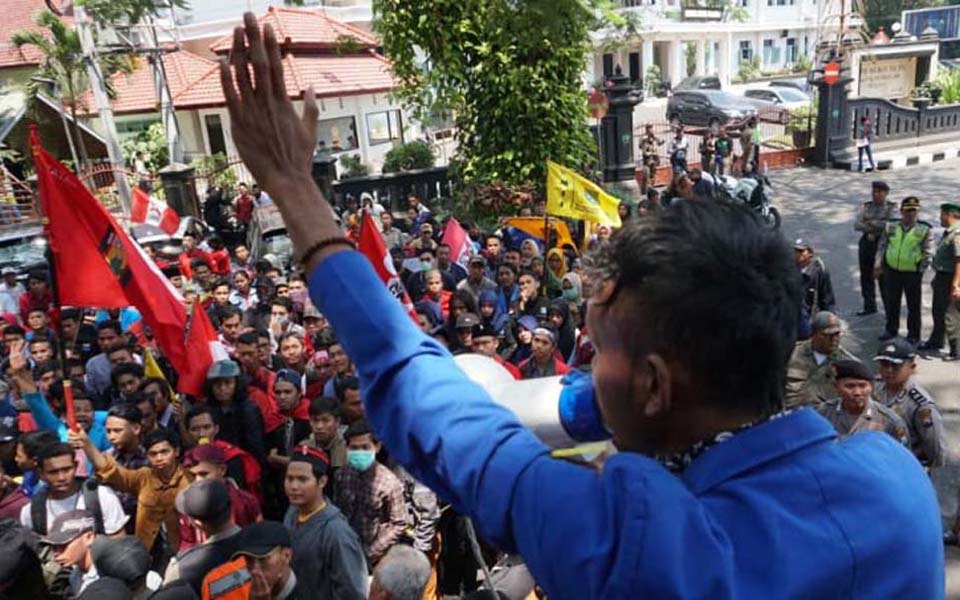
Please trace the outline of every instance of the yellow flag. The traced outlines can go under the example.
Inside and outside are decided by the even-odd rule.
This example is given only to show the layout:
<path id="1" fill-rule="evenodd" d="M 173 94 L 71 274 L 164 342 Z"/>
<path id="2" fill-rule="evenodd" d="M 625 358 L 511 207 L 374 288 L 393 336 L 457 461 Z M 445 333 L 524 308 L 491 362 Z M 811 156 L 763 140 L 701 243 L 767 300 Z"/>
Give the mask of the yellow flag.
<path id="1" fill-rule="evenodd" d="M 171 398 L 175 398 L 176 394 L 174 390 L 167 380 L 163 372 L 157 363 L 152 353 L 146 348 L 143 353 L 144 357 L 144 373 L 146 377 L 153 378 L 160 378 L 165 382 L 169 390 Z"/>
<path id="2" fill-rule="evenodd" d="M 589 221 L 612 227 L 620 227 L 622 223 L 618 213 L 619 199 L 607 193 L 598 185 L 570 169 L 548 160 L 547 167 L 547 214 L 562 216 Z"/>

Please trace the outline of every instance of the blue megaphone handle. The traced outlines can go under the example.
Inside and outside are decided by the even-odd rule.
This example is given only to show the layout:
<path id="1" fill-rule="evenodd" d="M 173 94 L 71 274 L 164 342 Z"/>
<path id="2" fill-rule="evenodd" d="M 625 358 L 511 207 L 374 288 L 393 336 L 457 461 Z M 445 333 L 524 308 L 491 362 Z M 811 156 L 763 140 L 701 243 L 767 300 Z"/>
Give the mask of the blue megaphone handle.
<path id="1" fill-rule="evenodd" d="M 563 385 L 559 400 L 559 416 L 561 424 L 568 435 L 578 442 L 593 442 L 607 440 L 612 436 L 602 421 L 602 417 L 596 402 L 592 378 L 591 374 L 580 370 L 573 370 L 561 379 Z"/>

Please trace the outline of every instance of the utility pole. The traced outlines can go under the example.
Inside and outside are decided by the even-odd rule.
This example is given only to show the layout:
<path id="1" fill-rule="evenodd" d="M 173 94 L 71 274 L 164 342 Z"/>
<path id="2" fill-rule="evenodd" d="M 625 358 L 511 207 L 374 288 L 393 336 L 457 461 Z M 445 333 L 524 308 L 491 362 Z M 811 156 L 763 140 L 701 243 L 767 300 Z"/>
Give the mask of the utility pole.
<path id="1" fill-rule="evenodd" d="M 92 24 L 89 20 L 82 5 L 74 5 L 74 20 L 80 40 L 83 57 L 86 66 L 106 143 L 109 159 L 112 166 L 118 194 L 123 212 L 125 216 L 130 214 L 131 192 L 125 173 L 126 165 L 119 142 L 112 110 L 105 88 L 105 81 L 97 60 L 97 54 L 92 31 Z"/>
<path id="2" fill-rule="evenodd" d="M 183 150 L 178 123 L 170 91 L 163 61 L 163 52 L 159 45 L 159 41 L 156 30 L 156 24 L 153 16 L 147 16 L 147 22 L 150 38 L 149 46 L 151 51 L 150 58 L 152 67 L 155 90 L 160 103 L 160 112 L 168 147 L 168 155 L 170 164 L 183 162 Z"/>

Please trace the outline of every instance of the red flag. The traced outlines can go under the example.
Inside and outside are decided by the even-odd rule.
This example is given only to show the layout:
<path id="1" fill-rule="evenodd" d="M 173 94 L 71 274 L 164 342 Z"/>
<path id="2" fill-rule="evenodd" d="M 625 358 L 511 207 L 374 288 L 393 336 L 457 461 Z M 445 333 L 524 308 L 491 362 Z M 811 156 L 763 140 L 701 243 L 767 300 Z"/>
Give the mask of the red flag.
<path id="1" fill-rule="evenodd" d="M 130 221 L 134 223 L 143 223 L 155 225 L 169 235 L 173 235 L 179 227 L 180 221 L 179 215 L 165 203 L 151 196 L 141 188 L 134 188 L 131 209 Z"/>
<path id="2" fill-rule="evenodd" d="M 145 323 L 149 326 L 160 349 L 178 372 L 185 372 L 188 362 L 183 342 L 187 317 L 182 298 L 154 264 L 130 238 L 77 177 L 42 148 L 36 131 L 31 129 L 30 140 L 37 175 L 42 210 L 46 218 L 45 231 L 53 256 L 61 303 L 65 305 L 117 308 L 133 305 L 139 310 Z"/>
<path id="3" fill-rule="evenodd" d="M 467 233 L 456 219 L 451 217 L 446 225 L 441 242 L 448 245 L 451 249 L 451 256 L 454 262 L 466 269 L 470 257 L 473 253 L 473 245 Z"/>
<path id="4" fill-rule="evenodd" d="M 179 372 L 178 387 L 179 391 L 196 396 L 203 396 L 203 387 L 208 369 L 214 362 L 228 359 L 229 357 L 198 298 L 194 303 L 190 327 L 185 344 L 187 355 L 191 358 L 188 367 L 184 370 Z"/>
<path id="5" fill-rule="evenodd" d="M 375 270 L 388 289 L 407 310 L 414 322 L 420 322 L 411 301 L 393 265 L 392 258 L 388 252 L 379 231 L 368 212 L 364 212 L 361 223 L 358 247 L 359 251 L 364 254 L 372 264 Z"/>

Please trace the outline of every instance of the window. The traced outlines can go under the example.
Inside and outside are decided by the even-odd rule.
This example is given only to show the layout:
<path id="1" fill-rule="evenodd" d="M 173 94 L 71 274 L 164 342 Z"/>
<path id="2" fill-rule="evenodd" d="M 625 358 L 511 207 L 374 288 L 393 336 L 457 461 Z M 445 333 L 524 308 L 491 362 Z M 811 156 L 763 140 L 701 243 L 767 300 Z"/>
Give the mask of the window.
<path id="1" fill-rule="evenodd" d="M 737 0 L 737 5 L 744 8 L 749 7 L 749 0 Z"/>
<path id="2" fill-rule="evenodd" d="M 366 122 L 368 133 L 368 140 L 370 145 L 376 145 L 396 141 L 402 142 L 402 132 L 400 110 L 392 110 L 388 111 L 375 113 L 370 113 L 366 115 Z"/>
<path id="3" fill-rule="evenodd" d="M 612 76 L 614 71 L 614 59 L 613 54 L 606 53 L 602 57 L 602 65 L 604 79 L 605 78 Z"/>
<path id="4" fill-rule="evenodd" d="M 739 41 L 739 52 L 740 62 L 747 62 L 753 59 L 753 52 L 750 40 Z"/>
<path id="5" fill-rule="evenodd" d="M 775 44 L 775 40 L 771 39 L 765 39 L 763 42 L 763 49 L 762 60 L 764 65 L 775 65 L 780 63 L 780 47 Z"/>
<path id="6" fill-rule="evenodd" d="M 786 40 L 785 61 L 790 64 L 796 63 L 798 56 L 798 47 L 796 38 L 787 38 Z"/>
<path id="7" fill-rule="evenodd" d="M 318 152 L 338 152 L 358 149 L 356 121 L 353 116 L 335 118 L 320 120 L 318 124 Z"/>
<path id="8" fill-rule="evenodd" d="M 640 82 L 641 78 L 640 65 L 640 54 L 635 52 L 629 54 L 629 77 L 631 82 L 636 83 Z"/>
<path id="9" fill-rule="evenodd" d="M 204 122 L 208 140 L 209 148 L 210 155 L 221 153 L 226 155 L 226 147 L 225 138 L 220 115 L 216 114 L 209 114 L 204 116 Z"/>

